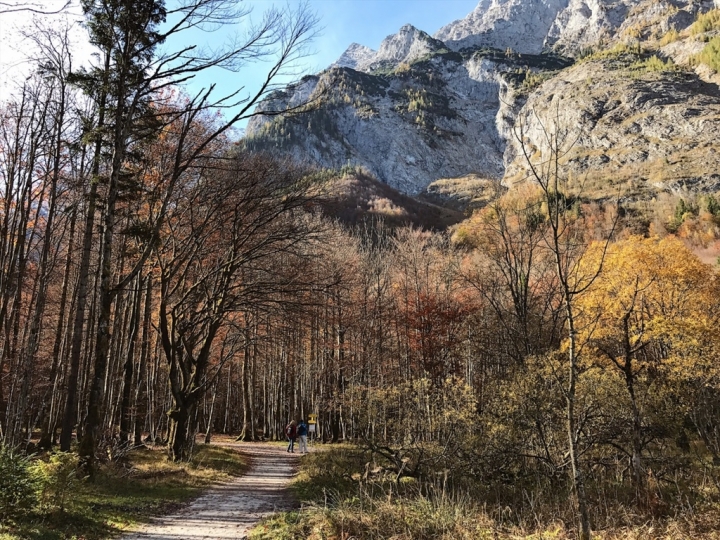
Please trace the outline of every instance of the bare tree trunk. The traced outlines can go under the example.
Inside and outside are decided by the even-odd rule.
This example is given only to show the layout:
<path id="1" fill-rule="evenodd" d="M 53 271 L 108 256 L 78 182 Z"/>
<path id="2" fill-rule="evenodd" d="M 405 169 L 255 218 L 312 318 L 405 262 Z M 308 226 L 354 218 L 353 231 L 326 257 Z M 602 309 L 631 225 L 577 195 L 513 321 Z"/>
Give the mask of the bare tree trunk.
<path id="1" fill-rule="evenodd" d="M 569 376 L 566 396 L 567 428 L 570 458 L 573 478 L 573 483 L 576 495 L 581 527 L 580 540 L 591 540 L 591 528 L 583 475 L 579 464 L 578 447 L 578 434 L 575 412 L 576 386 L 578 369 L 576 352 L 577 347 L 572 304 L 567 295 L 565 303 L 569 336 L 569 347 L 568 351 L 569 367 Z"/>
<path id="2" fill-rule="evenodd" d="M 134 445 L 139 447 L 142 443 L 142 428 L 146 420 L 147 414 L 150 409 L 147 405 L 148 396 L 147 389 L 148 379 L 147 381 L 148 360 L 150 345 L 150 338 L 152 307 L 152 276 L 148 275 L 146 279 L 147 283 L 142 327 L 143 334 L 137 378 L 135 397 L 134 438 Z"/>
<path id="3" fill-rule="evenodd" d="M 58 387 L 58 378 L 60 362 L 61 347 L 64 325 L 69 285 L 71 274 L 71 266 L 74 247 L 77 208 L 73 207 L 71 216 L 69 238 L 67 250 L 59 308 L 59 315 L 55 332 L 52 354 L 52 362 L 49 381 L 50 387 L 43 397 L 39 414 L 39 421 L 42 426 L 40 440 L 37 446 L 41 449 L 50 449 L 52 445 L 51 418 L 49 407 Z"/>
<path id="4" fill-rule="evenodd" d="M 250 419 L 253 413 L 251 409 L 250 388 L 250 361 L 249 357 L 251 348 L 249 323 L 246 316 L 246 320 L 244 330 L 244 338 L 245 340 L 241 370 L 242 397 L 243 403 L 243 419 L 242 430 L 238 440 L 247 441 L 253 440 L 252 428 Z"/>
<path id="5" fill-rule="evenodd" d="M 215 405 L 217 394 L 217 390 L 220 382 L 220 378 L 219 376 L 212 388 L 212 396 L 210 409 L 209 414 L 207 420 L 206 431 L 204 440 L 205 444 L 209 444 L 211 441 L 211 436 L 214 417 Z"/>
<path id="6" fill-rule="evenodd" d="M 140 308 L 142 296 L 142 281 L 139 274 L 136 280 L 136 288 L 133 303 L 129 334 L 127 341 L 127 348 L 125 354 L 125 362 L 123 368 L 123 388 L 120 413 L 120 439 L 121 443 L 128 443 L 130 436 L 130 430 L 132 415 L 130 406 L 134 367 L 135 359 L 135 344 L 139 326 L 140 312 Z"/>
<path id="7" fill-rule="evenodd" d="M 80 264 L 76 310 L 73 325 L 73 337 L 68 378 L 67 398 L 60 439 L 60 449 L 65 452 L 70 450 L 72 434 L 76 421 L 77 393 L 80 363 L 83 340 L 83 328 L 87 301 L 94 226 L 97 201 L 100 166 L 103 142 L 101 133 L 105 125 L 105 120 L 107 93 L 107 80 L 111 59 L 110 52 L 106 51 L 104 59 L 104 73 L 103 90 L 99 100 L 97 130 L 90 183 L 90 191 L 88 197 L 82 248 L 82 255 Z"/>

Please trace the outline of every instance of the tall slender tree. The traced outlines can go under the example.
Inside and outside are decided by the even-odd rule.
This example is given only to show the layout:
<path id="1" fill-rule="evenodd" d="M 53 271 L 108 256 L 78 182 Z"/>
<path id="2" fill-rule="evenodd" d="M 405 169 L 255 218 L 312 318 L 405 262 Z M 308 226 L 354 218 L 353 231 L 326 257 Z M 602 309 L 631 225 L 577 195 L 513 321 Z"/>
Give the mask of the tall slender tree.
<path id="1" fill-rule="evenodd" d="M 177 0 L 168 9 L 163 0 L 83 0 L 82 4 L 92 42 L 100 49 L 105 60 L 103 64 L 77 76 L 76 81 L 97 101 L 98 113 L 95 165 L 93 169 L 93 187 L 103 178 L 102 225 L 97 320 L 93 363 L 94 367 L 80 452 L 85 462 L 91 467 L 102 417 L 103 392 L 110 349 L 110 328 L 114 298 L 133 280 L 149 257 L 161 227 L 175 185 L 182 175 L 207 157 L 213 142 L 241 119 L 252 114 L 252 110 L 272 87 L 274 79 L 297 60 L 307 40 L 312 36 L 315 20 L 303 6 L 296 12 L 269 11 L 260 25 L 252 28 L 247 36 L 212 54 L 196 51 L 194 46 L 181 47 L 169 52 L 159 51 L 159 47 L 169 39 L 197 27 L 238 22 L 249 13 L 228 0 Z M 151 223 L 146 223 L 146 241 L 123 275 L 114 276 L 112 263 L 117 234 L 115 230 L 123 191 L 139 183 L 133 162 L 137 159 L 135 150 L 165 130 L 177 130 L 171 166 L 156 186 L 160 205 Z M 216 98 L 214 85 L 161 113 L 157 106 L 165 88 L 178 85 L 199 73 L 214 68 L 238 69 L 246 60 L 273 57 L 267 76 L 253 94 L 238 99 L 238 91 Z M 220 121 L 192 140 L 190 135 L 204 111 L 233 106 L 237 112 Z M 97 187 L 90 194 L 85 247 L 91 243 L 93 209 Z M 110 157 L 101 170 L 99 159 L 106 154 Z"/>

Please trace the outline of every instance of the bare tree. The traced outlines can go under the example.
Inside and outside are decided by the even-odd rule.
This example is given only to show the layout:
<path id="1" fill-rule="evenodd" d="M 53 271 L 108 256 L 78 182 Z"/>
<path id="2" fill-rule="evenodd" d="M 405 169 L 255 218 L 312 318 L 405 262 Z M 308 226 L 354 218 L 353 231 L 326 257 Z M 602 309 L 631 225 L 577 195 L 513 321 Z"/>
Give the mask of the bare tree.
<path id="1" fill-rule="evenodd" d="M 276 79 L 294 66 L 314 32 L 315 18 L 304 5 L 293 11 L 269 10 L 260 24 L 251 28 L 246 36 L 237 38 L 227 46 L 213 51 L 200 51 L 193 45 L 170 51 L 161 51 L 161 45 L 171 39 L 177 40 L 190 29 L 237 23 L 250 14 L 229 0 L 178 0 L 168 8 L 158 0 L 85 0 L 82 5 L 88 20 L 92 43 L 101 49 L 105 63 L 75 77 L 89 96 L 97 100 L 99 114 L 96 156 L 107 149 L 112 157 L 102 176 L 108 180 L 103 202 L 103 229 L 101 245 L 99 305 L 94 357 L 94 371 L 83 438 L 80 451 L 85 461 L 91 464 L 96 447 L 110 343 L 109 327 L 114 299 L 135 277 L 148 259 L 164 218 L 164 214 L 178 179 L 207 158 L 214 142 L 240 120 L 254 114 L 253 109 L 267 94 Z M 166 129 L 177 129 L 172 165 L 159 185 L 161 203 L 152 223 L 144 224 L 149 232 L 140 254 L 123 275 L 114 277 L 112 267 L 113 251 L 116 239 L 115 227 L 120 209 L 118 205 L 125 179 L 133 174 L 128 162 L 137 148 Z M 244 97 L 239 96 L 242 89 L 217 97 L 214 83 L 184 102 L 160 112 L 154 103 L 163 101 L 163 90 L 186 82 L 198 74 L 217 68 L 238 71 L 247 61 L 271 60 L 267 74 L 258 89 Z M 197 119 L 207 111 L 233 110 L 233 112 L 194 140 L 188 140 Z M 110 129 L 105 129 L 102 118 L 108 113 Z M 100 169 L 94 168 L 92 182 L 97 183 Z M 87 220 L 91 220 L 95 209 L 91 207 Z"/>
<path id="2" fill-rule="evenodd" d="M 170 368 L 170 384 L 174 405 L 168 413 L 171 422 L 168 448 L 170 457 L 175 460 L 187 458 L 194 428 L 189 424 L 196 405 L 222 368 L 221 361 L 209 372 L 213 345 L 220 332 L 231 322 L 230 318 L 253 306 L 271 302 L 284 292 L 302 288 L 302 278 L 277 261 L 281 254 L 301 254 L 300 246 L 311 235 L 310 222 L 300 212 L 306 201 L 302 170 L 264 156 L 242 155 L 231 160 L 224 171 L 210 170 L 180 192 L 166 223 L 167 228 L 157 252 L 160 275 L 159 325 L 164 353 Z M 247 337 L 241 328 L 239 337 Z"/>
<path id="3" fill-rule="evenodd" d="M 12 2 L 0 1 L 0 15 L 11 13 L 26 12 L 44 15 L 49 15 L 58 14 L 66 10 L 71 4 L 73 0 L 66 0 L 65 3 L 54 9 L 47 9 L 47 6 L 45 2 L 34 2 L 20 1 Z"/>
<path id="4" fill-rule="evenodd" d="M 576 298 L 589 288 L 601 273 L 605 253 L 617 223 L 616 218 L 607 232 L 602 256 L 595 268 L 587 269 L 581 264 L 590 240 L 587 234 L 579 204 L 579 194 L 571 191 L 563 161 L 578 140 L 580 133 L 561 125 L 558 102 L 556 114 L 550 122 L 544 124 L 535 111 L 532 112 L 539 127 L 541 138 L 540 148 L 534 147 L 527 136 L 527 124 L 520 117 L 513 132 L 527 164 L 529 179 L 540 188 L 545 209 L 546 233 L 544 243 L 554 261 L 555 271 L 563 307 L 568 344 L 567 354 L 568 362 L 567 385 L 564 389 L 566 406 L 566 423 L 570 466 L 580 522 L 581 540 L 591 540 L 591 527 L 584 477 L 580 462 L 579 441 L 581 434 L 576 411 L 576 393 L 578 378 L 580 374 L 580 359 L 583 343 L 578 342 L 578 330 L 576 326 Z"/>

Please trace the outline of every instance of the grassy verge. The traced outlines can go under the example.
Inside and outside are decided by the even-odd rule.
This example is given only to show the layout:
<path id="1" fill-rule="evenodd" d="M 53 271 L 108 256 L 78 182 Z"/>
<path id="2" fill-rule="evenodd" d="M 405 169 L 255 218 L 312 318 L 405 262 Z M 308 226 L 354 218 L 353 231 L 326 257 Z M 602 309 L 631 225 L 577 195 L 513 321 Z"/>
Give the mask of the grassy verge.
<path id="1" fill-rule="evenodd" d="M 359 448 L 341 445 L 310 454 L 302 459 L 299 473 L 293 485 L 296 496 L 303 504 L 302 510 L 278 514 L 263 521 L 250 533 L 249 540 L 468 540 L 472 539 L 515 540 L 568 540 L 575 537 L 572 505 L 567 496 L 560 497 L 558 493 L 526 493 L 527 502 L 515 508 L 492 501 L 487 487 L 480 486 L 474 491 L 445 489 L 442 479 L 436 483 L 419 485 L 415 480 L 407 479 L 399 484 L 377 475 L 370 479 L 363 479 L 364 471 L 374 472 L 372 467 L 366 469 L 365 464 L 373 460 Z M 667 513 L 656 517 L 650 511 L 642 514 L 607 497 L 608 507 L 594 517 L 594 540 L 641 540 L 720 539 L 717 503 L 696 504 L 692 511 Z"/>
<path id="2" fill-rule="evenodd" d="M 213 484 L 241 474 L 248 466 L 243 457 L 235 451 L 214 446 L 201 445 L 191 462 L 178 464 L 167 461 L 164 451 L 153 449 L 138 450 L 131 452 L 124 463 L 103 466 L 94 482 L 79 482 L 69 495 L 63 511 L 56 509 L 35 512 L 15 523 L 0 523 L 0 540 L 28 539 L 33 540 L 59 540 L 64 539 L 91 540 L 108 538 L 117 535 L 132 525 L 146 521 L 150 517 L 169 512 L 200 493 L 204 489 Z"/>

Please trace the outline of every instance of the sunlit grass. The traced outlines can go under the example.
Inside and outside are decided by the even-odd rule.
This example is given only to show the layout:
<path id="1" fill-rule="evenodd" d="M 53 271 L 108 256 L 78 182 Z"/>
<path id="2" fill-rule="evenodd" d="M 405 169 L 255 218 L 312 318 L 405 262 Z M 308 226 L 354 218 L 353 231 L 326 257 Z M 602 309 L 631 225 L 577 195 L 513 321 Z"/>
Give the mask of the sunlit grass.
<path id="1" fill-rule="evenodd" d="M 103 466 L 93 482 L 83 482 L 70 496 L 65 510 L 30 515 L 20 523 L 0 525 L 0 540 L 28 539 L 33 540 L 51 540 L 72 539 L 97 540 L 115 536 L 133 526 L 146 521 L 151 517 L 167 513 L 200 494 L 202 490 L 215 483 L 225 481 L 244 472 L 248 463 L 237 451 L 214 446 L 201 445 L 190 463 L 175 463 L 168 461 L 163 450 L 149 449 L 132 451 L 123 464 L 112 464 Z"/>
<path id="2" fill-rule="evenodd" d="M 391 481 L 379 479 L 361 480 L 369 454 L 352 445 L 333 445 L 303 458 L 293 487 L 296 497 L 304 504 L 300 511 L 280 513 L 262 521 L 249 535 L 249 540 L 347 540 L 351 539 L 396 540 L 568 540 L 575 537 L 570 500 L 561 501 L 558 494 L 546 493 L 546 500 L 536 500 L 534 511 L 518 513 L 507 505 L 493 506 L 476 493 L 456 492 L 432 485 L 419 489 L 415 479 L 398 485 Z M 696 506 L 694 514 L 659 517 L 635 515 L 632 509 L 607 499 L 604 511 L 612 517 L 597 515 L 593 540 L 676 540 L 693 538 L 713 540 L 720 538 L 717 508 Z"/>

